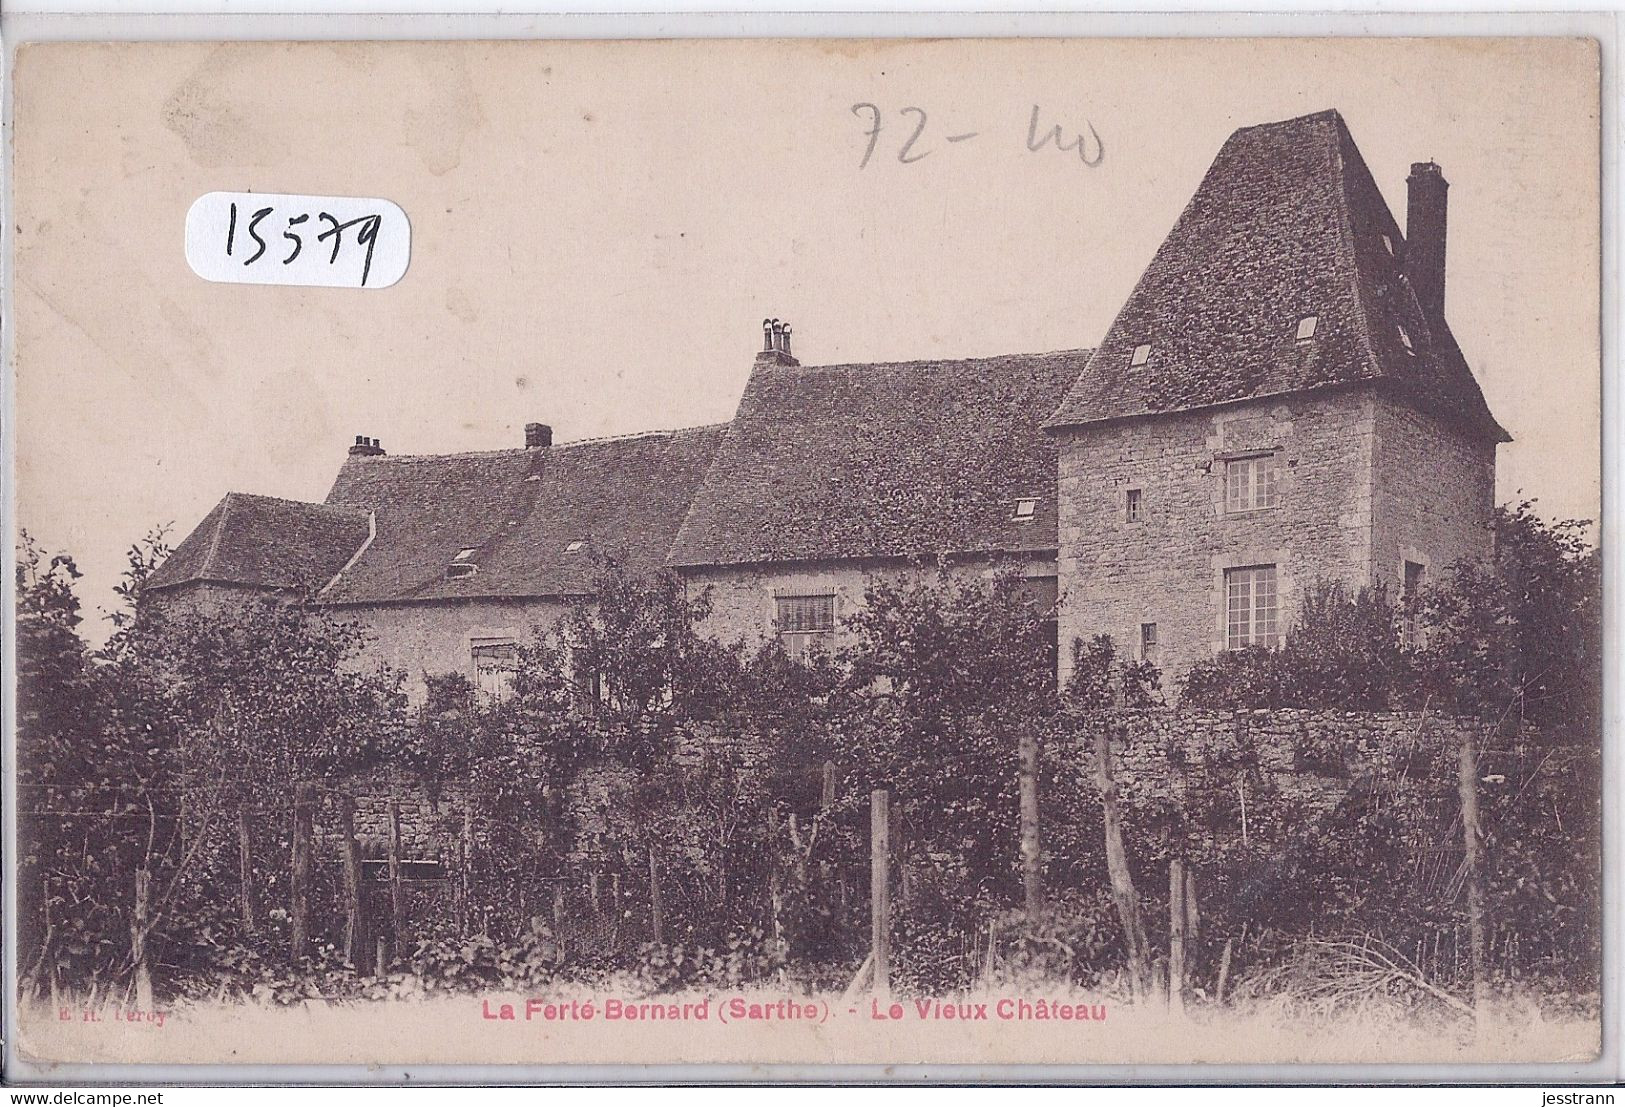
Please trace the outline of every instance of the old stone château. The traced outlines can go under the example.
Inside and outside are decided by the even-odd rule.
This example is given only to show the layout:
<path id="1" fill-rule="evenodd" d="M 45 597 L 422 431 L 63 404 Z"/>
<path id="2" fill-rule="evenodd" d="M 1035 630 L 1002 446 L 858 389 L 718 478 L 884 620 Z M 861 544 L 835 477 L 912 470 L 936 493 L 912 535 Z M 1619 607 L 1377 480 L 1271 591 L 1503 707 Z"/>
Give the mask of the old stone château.
<path id="1" fill-rule="evenodd" d="M 710 632 L 722 638 L 778 636 L 793 654 L 819 639 L 834 644 L 872 574 L 910 572 L 943 558 L 969 574 L 1015 565 L 1054 622 L 1058 643 L 1102 633 L 1173 675 L 1215 651 L 1280 641 L 1303 588 L 1319 578 L 1411 590 L 1455 560 L 1488 553 L 1496 445 L 1510 439 L 1491 414 L 1445 320 L 1446 179 L 1435 163 L 1412 165 L 1404 232 L 1388 210 L 1340 115 L 1329 111 L 1232 134 L 1096 349 L 951 361 L 803 367 L 791 351 L 791 328 L 770 322 L 734 419 L 722 425 L 555 445 L 547 425 L 530 424 L 523 447 L 468 455 L 388 456 L 375 440 L 358 438 L 322 504 L 229 493 L 150 581 L 157 601 L 220 605 L 245 595 L 301 590 L 347 612 L 373 632 L 375 659 L 404 670 L 420 689 L 423 674 L 462 670 L 490 694 L 501 694 L 514 645 L 590 591 L 593 552 L 617 555 L 636 571 L 668 566 L 713 599 Z"/>

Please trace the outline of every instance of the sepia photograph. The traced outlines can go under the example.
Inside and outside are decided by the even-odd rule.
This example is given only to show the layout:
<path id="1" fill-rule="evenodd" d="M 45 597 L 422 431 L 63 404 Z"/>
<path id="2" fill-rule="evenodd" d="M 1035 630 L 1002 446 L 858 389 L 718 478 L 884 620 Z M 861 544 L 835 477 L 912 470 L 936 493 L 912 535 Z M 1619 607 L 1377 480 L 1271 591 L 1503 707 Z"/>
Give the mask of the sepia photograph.
<path id="1" fill-rule="evenodd" d="M 1589 38 L 1311 38 L 23 43 L 12 71 L 13 721 L 10 742 L 15 1057 L 28 1065 L 1013 1065 L 1589 1063 L 1603 1050 L 1602 168 L 1599 45 Z"/>

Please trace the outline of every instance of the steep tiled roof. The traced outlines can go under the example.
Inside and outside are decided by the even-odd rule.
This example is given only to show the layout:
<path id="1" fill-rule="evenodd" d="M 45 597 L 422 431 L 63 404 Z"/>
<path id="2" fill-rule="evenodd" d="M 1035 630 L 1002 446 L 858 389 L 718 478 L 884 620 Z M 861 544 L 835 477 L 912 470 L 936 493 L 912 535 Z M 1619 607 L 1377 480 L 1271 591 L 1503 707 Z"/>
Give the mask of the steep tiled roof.
<path id="1" fill-rule="evenodd" d="M 327 504 L 376 514 L 376 536 L 322 597 L 338 604 L 402 600 L 583 595 L 591 593 L 593 549 L 619 557 L 635 572 L 660 566 L 724 429 L 713 426 L 540 448 L 439 456 L 360 456 L 348 458 L 327 498 Z M 447 566 L 466 548 L 474 551 L 465 560 L 476 567 L 471 576 L 448 577 Z"/>
<path id="2" fill-rule="evenodd" d="M 153 573 L 147 587 L 159 590 L 197 581 L 261 588 L 321 588 L 366 541 L 369 525 L 366 513 L 341 506 L 327 506 L 234 492 L 227 495 Z"/>
<path id="3" fill-rule="evenodd" d="M 1164 411 L 1174 411 L 1325 386 L 1370 381 L 1390 382 L 1419 404 L 1492 439 L 1506 440 L 1444 321 L 1429 324 L 1400 268 L 1404 239 L 1338 112 L 1328 112 L 1238 130 L 1230 137 L 1049 425 L 1059 427 Z M 1294 341 L 1299 318 L 1319 316 L 1312 342 Z M 1146 365 L 1131 369 L 1132 352 L 1142 343 L 1152 346 Z M 1415 354 L 1405 351 L 1399 328 L 1410 337 Z"/>
<path id="4" fill-rule="evenodd" d="M 1089 355 L 1081 351 L 962 360 L 804 367 L 759 360 L 712 466 L 673 545 L 670 563 L 681 566 L 1053 549 L 1056 545 L 1056 448 L 1041 426 Z M 1032 522 L 1013 521 L 1016 499 L 1037 499 Z"/>

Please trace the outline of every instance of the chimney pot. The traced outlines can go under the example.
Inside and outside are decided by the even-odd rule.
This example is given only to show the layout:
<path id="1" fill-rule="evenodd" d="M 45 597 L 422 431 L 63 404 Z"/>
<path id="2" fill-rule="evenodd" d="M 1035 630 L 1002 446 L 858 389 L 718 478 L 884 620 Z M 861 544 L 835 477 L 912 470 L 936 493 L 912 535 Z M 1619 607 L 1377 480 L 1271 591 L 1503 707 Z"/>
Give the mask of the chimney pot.
<path id="1" fill-rule="evenodd" d="M 552 429 L 549 425 L 537 422 L 533 422 L 525 424 L 525 446 L 529 449 L 550 447 L 552 443 Z"/>
<path id="2" fill-rule="evenodd" d="M 348 454 L 353 457 L 366 456 L 380 456 L 385 454 L 377 439 L 359 435 L 355 439 L 355 443 L 349 447 Z"/>
<path id="3" fill-rule="evenodd" d="M 796 366 L 800 363 L 791 355 L 791 335 L 792 329 L 788 323 L 776 318 L 763 319 L 763 332 L 764 344 L 762 349 L 757 355 L 757 364 L 775 364 L 785 366 Z"/>
<path id="4" fill-rule="evenodd" d="M 1442 322 L 1444 316 L 1447 230 L 1447 195 L 1449 186 L 1440 166 L 1431 161 L 1412 163 L 1408 183 L 1406 239 L 1403 263 L 1407 277 L 1425 314 L 1431 322 Z"/>

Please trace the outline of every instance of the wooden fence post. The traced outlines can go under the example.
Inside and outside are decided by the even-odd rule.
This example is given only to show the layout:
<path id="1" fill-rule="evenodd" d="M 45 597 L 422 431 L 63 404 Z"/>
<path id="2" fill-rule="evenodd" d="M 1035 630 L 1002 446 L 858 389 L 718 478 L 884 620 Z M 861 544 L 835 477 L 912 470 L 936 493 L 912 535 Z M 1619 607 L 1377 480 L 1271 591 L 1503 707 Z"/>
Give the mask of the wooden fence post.
<path id="1" fill-rule="evenodd" d="M 871 793 L 871 917 L 873 964 L 873 987 L 882 997 L 890 995 L 891 982 L 889 954 L 890 897 L 889 892 L 889 793 L 882 788 Z"/>
<path id="2" fill-rule="evenodd" d="M 827 759 L 823 764 L 822 769 L 820 807 L 821 811 L 827 811 L 834 805 L 836 796 L 836 767 L 833 761 Z"/>
<path id="3" fill-rule="evenodd" d="M 346 910 L 346 922 L 344 936 L 344 961 L 350 966 L 364 968 L 366 951 L 362 893 L 362 871 L 360 850 L 355 827 L 355 799 L 347 794 L 339 797 L 339 808 Z"/>
<path id="4" fill-rule="evenodd" d="M 251 825 L 248 805 L 239 806 L 237 817 L 237 829 L 239 858 L 240 906 L 245 930 L 251 934 L 255 931 L 253 900 L 254 887 Z"/>
<path id="5" fill-rule="evenodd" d="M 1111 762 L 1111 741 L 1108 731 L 1120 725 L 1113 720 L 1101 726 L 1096 733 L 1096 781 L 1102 801 L 1106 857 L 1113 897 L 1125 935 L 1132 992 L 1137 999 L 1148 998 L 1151 993 L 1149 948 L 1141 916 L 1139 903 L 1128 862 Z"/>
<path id="6" fill-rule="evenodd" d="M 1185 889 L 1184 894 L 1187 961 L 1194 960 L 1201 936 L 1201 922 L 1197 894 L 1197 880 L 1195 870 L 1187 868 L 1185 874 Z"/>
<path id="7" fill-rule="evenodd" d="M 1484 898 L 1478 806 L 1478 769 L 1472 729 L 1463 728 L 1458 757 L 1458 778 L 1464 846 L 1464 860 L 1474 1013 L 1476 1020 L 1482 1020 L 1487 992 L 1485 963 Z"/>
<path id="8" fill-rule="evenodd" d="M 402 847 L 399 802 L 393 799 L 388 803 L 388 873 L 394 941 L 394 956 L 398 959 L 405 957 L 406 934 L 404 889 L 402 881 Z"/>
<path id="9" fill-rule="evenodd" d="M 1186 888 L 1183 861 L 1174 858 L 1169 865 L 1169 920 L 1170 924 L 1169 953 L 1168 995 L 1170 1013 L 1181 1017 L 1184 1011 L 1186 902 L 1185 897 Z"/>
<path id="10" fill-rule="evenodd" d="M 131 948 L 135 1002 L 138 1010 L 149 1011 L 154 1009 L 153 987 L 147 953 L 146 940 L 149 928 L 150 886 L 150 872 L 144 867 L 137 870 L 135 875 L 134 902 L 131 925 Z"/>
<path id="11" fill-rule="evenodd" d="M 648 855 L 652 925 L 652 940 L 657 945 L 663 944 L 663 921 L 660 884 L 655 847 L 651 843 Z"/>
<path id="12" fill-rule="evenodd" d="M 461 836 L 459 843 L 459 872 L 458 895 L 460 931 L 466 936 L 472 928 L 472 909 L 470 905 L 470 869 L 473 863 L 475 845 L 472 808 L 465 799 L 463 814 Z"/>
<path id="13" fill-rule="evenodd" d="M 307 954 L 309 935 L 309 897 L 313 841 L 313 812 L 316 796 L 314 783 L 300 782 L 295 788 L 294 818 L 290 890 L 292 924 L 291 955 L 295 962 Z"/>
<path id="14" fill-rule="evenodd" d="M 1030 728 L 1024 728 L 1019 743 L 1020 768 L 1019 773 L 1020 803 L 1020 845 L 1026 913 L 1029 919 L 1036 919 L 1043 911 L 1042 866 L 1038 789 L 1039 761 L 1039 741 Z"/>

